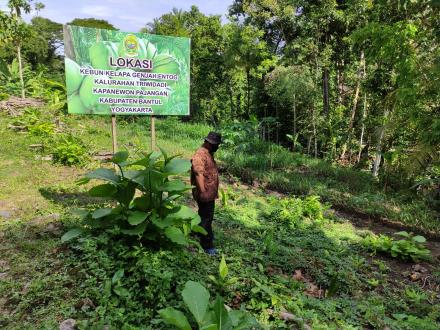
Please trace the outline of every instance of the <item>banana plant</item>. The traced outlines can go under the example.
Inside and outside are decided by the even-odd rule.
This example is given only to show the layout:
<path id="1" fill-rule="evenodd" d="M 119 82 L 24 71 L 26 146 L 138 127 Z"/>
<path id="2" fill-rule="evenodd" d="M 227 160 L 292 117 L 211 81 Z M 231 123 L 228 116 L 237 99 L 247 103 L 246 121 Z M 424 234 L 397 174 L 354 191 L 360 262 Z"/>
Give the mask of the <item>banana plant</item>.
<path id="1" fill-rule="evenodd" d="M 187 246 L 190 242 L 198 244 L 189 237 L 191 232 L 207 233 L 200 225 L 200 217 L 189 207 L 178 203 L 178 199 L 188 190 L 193 188 L 175 177 L 179 174 L 186 173 L 190 167 L 190 161 L 179 159 L 177 155 L 169 157 L 162 148 L 160 152 L 152 152 L 133 162 L 128 161 L 129 154 L 125 151 L 117 152 L 110 161 L 120 170 L 116 171 L 109 168 L 100 168 L 88 173 L 77 184 L 84 184 L 92 180 L 100 180 L 106 182 L 90 188 L 89 194 L 94 197 L 102 197 L 114 200 L 116 205 L 110 207 L 100 208 L 82 213 L 83 222 L 81 228 L 75 228 L 65 234 L 62 238 L 64 242 L 79 236 L 91 228 L 93 232 L 105 231 L 113 234 L 137 237 L 141 240 L 155 242 L 159 244 L 169 242 Z"/>

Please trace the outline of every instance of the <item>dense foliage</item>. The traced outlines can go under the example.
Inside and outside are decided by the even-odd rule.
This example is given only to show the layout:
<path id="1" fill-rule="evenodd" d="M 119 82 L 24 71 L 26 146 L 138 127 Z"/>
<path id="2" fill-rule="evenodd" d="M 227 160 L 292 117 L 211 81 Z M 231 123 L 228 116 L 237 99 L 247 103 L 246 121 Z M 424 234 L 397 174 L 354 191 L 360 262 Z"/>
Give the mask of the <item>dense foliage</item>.
<path id="1" fill-rule="evenodd" d="M 372 231 L 352 225 L 357 219 L 348 220 L 320 201 L 331 197 L 339 203 L 346 203 L 369 214 L 395 214 L 400 216 L 401 224 L 417 224 L 417 229 L 428 228 L 438 233 L 439 226 L 424 210 L 420 201 L 390 200 L 368 174 L 332 165 L 322 160 L 302 155 L 268 142 L 254 141 L 245 147 L 256 155 L 245 158 L 245 149 L 232 142 L 243 137 L 228 134 L 229 146 L 219 150 L 218 164 L 227 171 L 221 179 L 223 187 L 222 200 L 217 202 L 214 227 L 217 247 L 225 257 L 229 273 L 226 277 L 222 258 L 208 256 L 193 246 L 173 245 L 164 235 L 157 242 L 119 232 L 121 228 L 135 228 L 123 216 L 119 227 L 93 228 L 72 217 L 71 209 L 84 208 L 92 213 L 103 208 L 118 208 L 116 199 L 90 196 L 101 184 L 94 179 L 84 186 L 74 182 L 85 175 L 83 168 L 62 166 L 36 157 L 50 152 L 31 150 L 28 145 L 41 142 L 42 136 L 16 132 L 6 127 L 18 119 L 1 113 L 0 125 L 2 136 L 0 159 L 2 175 L 1 201 L 19 207 L 15 216 L 1 222 L 0 241 L 4 252 L 0 264 L 1 326 L 7 329 L 57 328 L 62 320 L 74 319 L 79 329 L 102 328 L 169 329 L 161 310 L 172 308 L 183 313 L 194 329 L 198 325 L 182 296 L 187 281 L 197 281 L 209 291 L 211 304 L 220 295 L 227 306 L 225 310 L 245 311 L 254 316 L 262 326 L 271 329 L 310 328 L 317 329 L 383 328 L 400 329 L 437 329 L 439 317 L 438 290 L 439 278 L 437 243 L 429 238 L 427 244 L 397 243 L 402 255 L 392 259 L 390 251 L 375 251 L 363 243 Z M 77 117 L 64 115 L 45 106 L 37 118 L 49 116 L 62 123 L 56 128 L 87 142 L 87 150 L 92 155 L 109 148 L 109 121 L 100 117 Z M 158 141 L 170 154 L 183 153 L 188 160 L 211 127 L 197 123 L 181 123 L 175 119 L 157 120 Z M 148 118 L 132 122 L 118 122 L 118 137 L 121 148 L 129 148 L 133 163 L 148 141 Z M 271 189 L 281 188 L 290 193 L 287 197 L 258 185 L 245 185 L 233 173 L 267 179 Z M 423 256 L 425 247 L 433 250 L 432 264 L 421 260 L 416 264 L 409 258 L 414 252 L 414 244 Z M 113 164 L 100 165 L 98 160 L 91 158 L 85 164 L 91 171 L 102 166 L 120 178 L 122 173 L 113 170 Z M 63 244 L 60 239 L 69 228 L 85 229 L 82 235 Z M 180 201 L 182 205 L 193 206 L 189 190 Z M 130 170 L 145 171 L 142 166 L 132 165 Z M 139 190 L 134 198 L 142 196 Z M 387 236 L 393 229 L 387 228 Z"/>
<path id="2" fill-rule="evenodd" d="M 260 327 L 275 329 L 351 329 L 356 328 L 437 329 L 440 320 L 438 255 L 435 242 L 426 242 L 425 237 L 438 237 L 440 197 L 440 23 L 439 0 L 277 0 L 232 0 L 227 23 L 220 16 L 203 14 L 195 5 L 187 11 L 175 9 L 145 25 L 141 32 L 191 37 L 191 123 L 175 118 L 157 120 L 158 138 L 173 154 L 184 151 L 184 159 L 161 152 L 143 153 L 148 137 L 149 118 L 118 118 L 119 146 L 141 157 L 132 161 L 126 151 L 116 153 L 109 163 L 99 169 L 95 156 L 109 146 L 110 132 L 104 118 L 67 116 L 66 98 L 75 90 L 64 87 L 62 25 L 38 15 L 44 5 L 28 0 L 9 0 L 9 12 L 0 11 L 0 101 L 14 96 L 33 97 L 42 105 L 1 111 L 2 142 L 0 156 L 2 179 L 0 194 L 1 228 L 0 243 L 5 252 L 0 261 L 0 326 L 15 328 L 55 328 L 63 318 L 75 318 L 79 329 L 99 328 L 144 329 L 222 329 Z M 192 207 L 191 188 L 180 175 L 188 175 L 189 157 L 213 128 L 222 132 L 224 142 L 216 156 L 224 176 L 215 215 L 216 246 L 225 256 L 213 258 L 202 253 L 193 235 L 204 232 Z M 118 29 L 103 19 L 73 19 L 72 24 L 99 28 Z M 378 222 L 405 227 L 408 232 L 381 228 Z M 28 24 L 22 18 L 22 13 L 38 12 Z M 74 184 L 73 176 L 84 176 L 82 166 L 92 170 Z M 70 213 L 79 206 L 80 221 Z M 375 228 L 364 228 L 367 218 Z M 47 223 L 47 216 L 60 221 Z"/>
<path id="3" fill-rule="evenodd" d="M 173 176 L 189 171 L 190 163 L 186 160 L 180 159 L 175 156 L 169 157 L 163 149 L 161 153 L 150 153 L 144 157 L 134 162 L 128 162 L 128 152 L 122 151 L 115 154 L 111 160 L 119 169 L 119 173 L 107 168 L 100 168 L 88 173 L 79 183 L 84 184 L 93 179 L 104 180 L 106 183 L 95 186 L 89 190 L 89 194 L 94 197 L 110 198 L 118 203 L 112 207 L 98 208 L 89 212 L 83 211 L 83 227 L 72 229 L 63 236 L 63 241 L 67 241 L 80 235 L 90 227 L 95 233 L 107 232 L 116 236 L 123 235 L 136 237 L 146 245 L 149 241 L 159 247 L 169 242 L 186 246 L 191 240 L 189 236 L 192 232 L 207 233 L 200 225 L 200 217 L 188 206 L 179 204 L 177 200 L 182 197 L 183 193 L 192 188 Z M 129 168 L 136 165 L 138 169 Z"/>

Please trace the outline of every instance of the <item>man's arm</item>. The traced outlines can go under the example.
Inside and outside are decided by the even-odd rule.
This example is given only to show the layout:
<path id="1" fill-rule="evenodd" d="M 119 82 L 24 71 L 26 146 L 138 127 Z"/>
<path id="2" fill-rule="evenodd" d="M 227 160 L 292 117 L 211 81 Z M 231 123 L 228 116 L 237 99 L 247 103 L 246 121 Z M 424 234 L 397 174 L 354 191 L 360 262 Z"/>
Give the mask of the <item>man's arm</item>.
<path id="1" fill-rule="evenodd" d="M 196 155 L 192 160 L 192 166 L 193 172 L 195 176 L 195 183 L 197 190 L 198 190 L 200 199 L 203 199 L 206 192 L 205 185 L 204 175 L 203 175 L 205 168 L 203 160 L 200 156 L 201 155 Z"/>
<path id="2" fill-rule="evenodd" d="M 197 189 L 199 190 L 200 194 L 204 194 L 205 193 L 205 189 L 204 176 L 196 173 L 195 178 Z"/>

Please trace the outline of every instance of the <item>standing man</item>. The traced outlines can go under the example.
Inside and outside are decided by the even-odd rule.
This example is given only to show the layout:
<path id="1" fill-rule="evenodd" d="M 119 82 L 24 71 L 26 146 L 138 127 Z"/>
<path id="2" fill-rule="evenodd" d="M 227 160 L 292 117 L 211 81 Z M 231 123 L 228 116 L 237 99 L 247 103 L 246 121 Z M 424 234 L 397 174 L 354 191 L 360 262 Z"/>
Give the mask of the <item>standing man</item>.
<path id="1" fill-rule="evenodd" d="M 199 210 L 198 213 L 201 219 L 200 225 L 207 231 L 207 235 L 200 235 L 200 242 L 205 252 L 214 256 L 217 252 L 213 244 L 213 237 L 212 224 L 215 206 L 215 201 L 218 197 L 219 177 L 217 166 L 213 156 L 218 149 L 221 139 L 221 134 L 214 132 L 209 132 L 208 136 L 206 137 L 202 146 L 196 151 L 191 160 L 192 165 L 191 172 L 191 184 L 196 187 L 193 190 L 193 195 L 198 205 Z"/>

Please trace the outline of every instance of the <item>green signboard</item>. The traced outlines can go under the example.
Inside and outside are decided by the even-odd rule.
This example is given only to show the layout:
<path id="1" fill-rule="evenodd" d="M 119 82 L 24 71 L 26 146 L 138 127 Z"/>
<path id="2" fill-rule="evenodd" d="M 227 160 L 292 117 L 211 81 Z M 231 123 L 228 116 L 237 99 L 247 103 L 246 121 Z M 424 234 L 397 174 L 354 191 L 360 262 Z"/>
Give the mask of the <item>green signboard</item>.
<path id="1" fill-rule="evenodd" d="M 68 112 L 73 114 L 132 115 L 189 115 L 190 61 L 190 39 L 186 38 L 163 36 L 138 33 L 129 33 L 112 30 L 96 29 L 69 25 L 64 25 L 66 83 L 68 98 Z"/>

